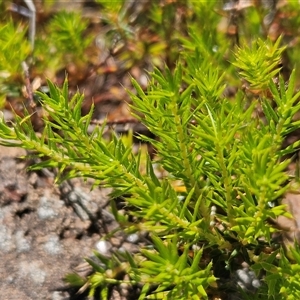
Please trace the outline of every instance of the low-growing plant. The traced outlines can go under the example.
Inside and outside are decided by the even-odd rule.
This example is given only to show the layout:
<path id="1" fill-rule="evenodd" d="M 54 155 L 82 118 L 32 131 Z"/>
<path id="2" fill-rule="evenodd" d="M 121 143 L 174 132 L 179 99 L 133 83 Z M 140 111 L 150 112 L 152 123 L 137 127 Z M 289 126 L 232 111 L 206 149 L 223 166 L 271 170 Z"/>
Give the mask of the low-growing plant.
<path id="1" fill-rule="evenodd" d="M 34 63 L 39 70 L 47 70 L 49 74 L 51 69 L 54 73 L 63 68 L 68 66 L 70 63 L 78 68 L 77 72 L 82 72 L 83 74 L 89 61 L 89 58 L 86 50 L 92 43 L 94 37 L 86 33 L 88 25 L 88 20 L 82 17 L 81 12 L 70 12 L 62 10 L 56 13 L 46 26 L 41 28 L 36 40 L 35 55 L 36 60 Z"/>
<path id="2" fill-rule="evenodd" d="M 98 262 L 88 259 L 95 272 L 83 279 L 77 274 L 67 275 L 68 282 L 90 289 L 90 297 L 99 289 L 102 299 L 108 299 L 111 286 L 124 283 L 141 288 L 139 299 L 207 299 L 211 296 L 222 296 L 222 279 L 231 277 L 237 267 L 237 261 L 246 261 L 251 269 L 255 271 L 260 284 L 256 286 L 255 299 L 297 299 L 300 295 L 298 270 L 300 261 L 296 246 L 285 253 L 272 238 L 277 229 L 271 225 L 280 214 L 290 217 L 281 203 L 282 196 L 290 189 L 293 177 L 287 174 L 286 169 L 290 162 L 287 157 L 299 147 L 299 141 L 284 147 L 283 142 L 286 136 L 300 127 L 300 121 L 294 118 L 300 107 L 298 100 L 300 92 L 295 92 L 295 70 L 291 74 L 288 82 L 283 81 L 278 64 L 283 50 L 279 40 L 274 45 L 269 41 L 256 41 L 250 46 L 243 45 L 235 51 L 236 60 L 230 62 L 230 70 L 236 70 L 243 81 L 255 90 L 254 96 L 241 86 L 233 99 L 225 96 L 226 83 L 224 77 L 216 67 L 212 67 L 199 46 L 191 55 L 183 55 L 172 72 L 167 66 L 162 70 L 155 69 L 151 74 L 148 87 L 145 92 L 133 78 L 134 92 L 129 91 L 132 101 L 131 108 L 134 116 L 152 132 L 155 138 L 139 135 L 140 140 L 150 143 L 156 148 L 155 160 L 141 153 L 134 154 L 131 144 L 124 143 L 122 138 L 113 132 L 110 139 L 103 137 L 104 125 L 96 127 L 92 132 L 88 131 L 93 111 L 93 106 L 87 115 L 81 115 L 81 106 L 85 96 L 78 93 L 69 99 L 67 79 L 61 89 L 48 80 L 49 94 L 36 92 L 44 111 L 44 129 L 42 133 L 35 133 L 28 112 L 23 119 L 16 115 L 14 123 L 6 123 L 2 116 L 0 123 L 1 145 L 23 147 L 42 160 L 30 169 L 55 167 L 59 170 L 58 181 L 78 177 L 95 179 L 94 185 L 113 188 L 112 199 L 122 196 L 129 207 L 128 214 L 134 217 L 132 222 L 128 217 L 120 215 L 113 204 L 111 208 L 124 231 L 147 231 L 152 244 L 135 254 L 116 252 L 110 260 L 96 252 Z M 156 172 L 157 165 L 165 170 L 165 176 L 161 179 Z M 264 75 L 265 81 L 261 81 L 260 73 Z"/>
<path id="3" fill-rule="evenodd" d="M 0 23 L 0 92 L 0 107 L 4 107 L 6 96 L 19 96 L 21 90 L 22 76 L 22 68 L 21 64 L 29 55 L 32 50 L 28 41 L 26 37 L 26 26 L 23 24 L 15 25 L 12 20 L 9 20 L 5 23 Z"/>

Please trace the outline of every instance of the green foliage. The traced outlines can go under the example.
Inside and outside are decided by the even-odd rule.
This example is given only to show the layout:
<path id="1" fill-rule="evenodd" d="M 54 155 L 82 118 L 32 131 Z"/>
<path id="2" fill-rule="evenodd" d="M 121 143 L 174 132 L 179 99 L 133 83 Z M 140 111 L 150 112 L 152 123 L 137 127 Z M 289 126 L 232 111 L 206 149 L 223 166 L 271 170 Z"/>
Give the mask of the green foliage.
<path id="1" fill-rule="evenodd" d="M 294 248 L 290 248 L 291 254 L 293 261 L 292 265 L 285 255 L 285 253 L 281 250 L 274 251 L 271 255 L 267 256 L 265 254 L 261 254 L 258 259 L 256 263 L 253 265 L 253 269 L 259 272 L 262 269 L 266 270 L 266 275 L 265 280 L 267 284 L 268 288 L 265 293 L 265 297 L 269 299 L 290 299 L 288 300 L 297 299 L 300 295 L 300 289 L 299 266 L 300 262 L 299 249 L 300 251 L 299 245 L 295 243 Z"/>
<path id="2" fill-rule="evenodd" d="M 57 13 L 48 25 L 49 27 L 50 38 L 56 47 L 56 51 L 71 54 L 76 57 L 81 57 L 84 53 L 84 51 L 91 41 L 91 39 L 83 38 L 83 35 L 86 29 L 88 24 L 87 20 L 83 19 L 80 13 L 74 12 L 70 12 L 62 11 Z"/>
<path id="3" fill-rule="evenodd" d="M 2 74 L 1 78 L 8 78 L 13 75 L 20 73 L 21 69 L 21 62 L 25 60 L 29 54 L 31 49 L 29 44 L 26 40 L 25 36 L 26 34 L 26 30 L 25 26 L 20 25 L 16 27 L 11 20 L 4 24 L 0 24 L 0 45 L 1 49 L 0 58 L 0 67 Z"/>
<path id="4" fill-rule="evenodd" d="M 125 1 L 123 0 L 118 0 L 111 2 L 110 2 L 103 0 L 96 0 L 96 3 L 98 3 L 102 5 L 103 9 L 104 9 L 109 13 L 119 13 L 123 6 Z"/>
<path id="5" fill-rule="evenodd" d="M 82 69 L 88 61 L 88 56 L 86 53 L 87 48 L 91 45 L 93 38 L 89 35 L 85 34 L 88 25 L 88 21 L 82 17 L 80 12 L 75 12 L 60 11 L 54 15 L 54 17 L 50 20 L 42 33 L 37 37 L 35 48 L 35 64 L 38 69 L 43 69 L 49 73 L 57 70 L 71 63 L 76 65 L 77 68 Z"/>
<path id="6" fill-rule="evenodd" d="M 178 241 L 176 237 L 171 240 L 167 240 L 164 242 L 153 234 L 152 238 L 154 245 L 157 251 L 145 250 L 141 250 L 141 252 L 147 259 L 146 261 L 142 261 L 140 265 L 140 271 L 144 277 L 148 275 L 150 277 L 144 279 L 148 284 L 144 285 L 141 296 L 145 293 L 150 286 L 149 284 L 155 284 L 157 287 L 153 293 L 154 297 L 147 297 L 147 299 L 198 299 L 203 297 L 207 297 L 206 289 L 217 280 L 211 273 L 212 263 L 210 263 L 204 268 L 199 267 L 203 251 L 199 249 L 193 253 L 195 255 L 192 261 L 189 258 L 189 244 L 185 245 L 183 252 L 180 256 L 178 253 Z"/>
<path id="7" fill-rule="evenodd" d="M 77 93 L 69 100 L 67 80 L 61 89 L 49 81 L 49 95 L 40 92 L 36 93 L 46 113 L 44 119 L 45 125 L 42 134 L 34 133 L 29 112 L 23 118 L 16 116 L 14 124 L 6 124 L 2 117 L 0 124 L 1 144 L 8 146 L 20 146 L 31 151 L 43 161 L 31 168 L 58 167 L 60 180 L 76 177 L 95 178 L 95 185 L 114 188 L 113 196 L 124 196 L 129 206 L 135 208 L 128 212 L 140 220 L 138 225 L 123 219 L 125 227 L 129 225 L 130 230 L 148 230 L 153 244 L 151 249 L 142 249 L 135 255 L 116 253 L 110 260 L 95 252 L 100 262 L 87 260 L 96 271 L 86 279 L 73 275 L 67 275 L 68 282 L 90 288 L 90 296 L 99 288 L 102 299 L 108 299 L 109 287 L 124 282 L 134 285 L 142 284 L 140 299 L 207 299 L 217 286 L 216 266 L 222 263 L 232 269 L 231 258 L 240 254 L 257 272 L 265 271 L 264 283 L 257 292 L 258 299 L 264 295 L 265 299 L 272 299 L 279 293 L 283 298 L 294 299 L 298 296 L 298 251 L 291 249 L 293 261 L 289 262 L 285 252 L 276 249 L 271 235 L 277 230 L 271 226 L 269 221 L 287 213 L 278 200 L 290 187 L 291 178 L 285 172 L 289 162 L 285 157 L 299 147 L 299 141 L 286 147 L 282 146 L 285 136 L 300 128 L 300 122 L 293 119 L 300 107 L 298 100 L 300 92 L 295 93 L 295 71 L 285 83 L 281 76 L 274 80 L 274 76 L 278 74 L 279 55 L 283 50 L 277 41 L 274 45 L 260 40 L 255 45 L 254 55 L 245 55 L 250 51 L 247 46 L 237 49 L 236 57 L 243 71 L 242 75 L 253 87 L 263 89 L 258 98 L 249 104 L 246 94 L 239 90 L 234 100 L 224 96 L 225 82 L 218 69 L 209 68 L 209 61 L 200 59 L 206 52 L 197 47 L 195 56 L 179 61 L 172 72 L 167 66 L 163 71 L 156 69 L 149 75 L 151 79 L 146 92 L 132 79 L 136 92 L 130 92 L 133 113 L 157 138 L 138 136 L 142 140 L 151 143 L 157 151 L 156 162 L 169 174 L 160 180 L 155 173 L 154 163 L 146 156 L 146 169 L 141 172 L 142 153 L 133 154 L 131 145 L 113 133 L 111 140 L 103 137 L 104 124 L 88 132 L 93 109 L 85 116 L 81 115 L 83 95 Z M 264 68 L 260 71 L 269 79 L 262 83 L 257 68 Z M 174 182 L 181 181 L 184 188 L 178 191 Z M 263 117 L 254 112 L 261 108 L 263 112 Z M 262 250 L 260 256 L 256 257 L 257 248 Z M 263 250 L 267 246 L 274 250 L 268 252 Z M 275 257 L 280 251 L 281 259 Z"/>
<path id="8" fill-rule="evenodd" d="M 89 287 L 91 297 L 100 291 L 101 299 L 108 299 L 111 287 L 124 283 L 141 288 L 139 299 L 207 299 L 213 295 L 222 295 L 222 273 L 234 273 L 234 258 L 246 261 L 261 280 L 261 286 L 250 296 L 244 290 L 244 299 L 299 299 L 299 246 L 283 250 L 273 241 L 273 234 L 278 230 L 270 224 L 280 215 L 289 216 L 281 202 L 283 195 L 292 188 L 293 177 L 286 172 L 291 157 L 299 148 L 299 140 L 285 147 L 286 137 L 300 128 L 297 114 L 300 108 L 296 69 L 283 79 L 280 66 L 284 53 L 291 56 L 291 64 L 296 63 L 298 51 L 282 46 L 282 36 L 273 42 L 263 36 L 263 10 L 253 5 L 244 13 L 251 26 L 241 23 L 242 43 L 233 49 L 231 39 L 218 27 L 223 22 L 218 1 L 170 1 L 139 3 L 138 9 L 129 1 L 110 2 L 98 0 L 101 9 L 101 19 L 107 26 L 105 40 L 110 42 L 110 50 L 128 69 L 144 59 L 145 63 L 158 66 L 150 72 L 147 90 L 143 89 L 137 80 L 132 79 L 134 91 L 129 89 L 132 113 L 156 138 L 139 134 L 140 140 L 152 144 L 156 150 L 155 161 L 141 151 L 134 155 L 130 142 L 111 131 L 110 139 L 102 133 L 107 129 L 106 124 L 88 130 L 95 106 L 84 116 L 81 112 L 84 95 L 77 93 L 70 97 L 67 79 L 61 88 L 48 80 L 49 95 L 38 91 L 36 95 L 44 112 L 44 126 L 42 132 L 35 133 L 30 112 L 24 108 L 24 117 L 16 116 L 13 123 L 6 123 L 3 116 L 0 120 L 0 144 L 7 146 L 19 146 L 32 151 L 31 155 L 39 157 L 41 162 L 30 168 L 35 169 L 54 167 L 60 171 L 56 182 L 75 177 L 94 178 L 94 185 L 112 188 L 112 210 L 124 231 L 148 231 L 152 243 L 135 254 L 115 252 L 110 259 L 96 252 L 95 260 L 86 259 L 95 271 L 85 279 L 73 273 L 66 276 L 66 280 L 82 291 Z M 61 11 L 53 17 L 37 40 L 33 60 L 36 65 L 52 67 L 54 73 L 66 63 L 73 63 L 80 67 L 89 61 L 86 51 L 91 43 L 91 37 L 85 36 L 87 24 L 79 13 Z M 3 91 L 20 70 L 20 64 L 30 53 L 29 43 L 24 40 L 24 30 L 10 22 L 0 26 L 0 65 L 2 76 L 0 87 Z M 130 222 L 129 216 L 119 216 L 113 198 L 123 196 L 128 208 L 128 213 L 136 222 Z M 165 171 L 162 179 L 157 174 L 157 167 Z M 228 91 L 233 85 L 237 90 L 232 97 Z M 249 42 L 254 34 L 260 34 L 260 38 Z M 296 17 L 291 24 L 299 24 Z"/>
<path id="9" fill-rule="evenodd" d="M 269 41 L 264 41 L 259 39 L 252 42 L 251 46 L 249 47 L 245 45 L 244 47 L 240 48 L 236 51 L 236 57 L 237 61 L 233 63 L 233 64 L 241 69 L 239 73 L 249 84 L 252 89 L 265 89 L 268 85 L 270 80 L 271 80 L 280 72 L 279 63 L 281 59 L 281 54 L 285 49 L 284 47 L 278 48 L 280 44 L 281 38 L 278 38 L 276 43 L 274 45 Z"/>
<path id="10" fill-rule="evenodd" d="M 16 86 L 16 82 L 20 80 L 20 73 L 22 73 L 22 69 L 21 64 L 29 55 L 31 50 L 29 42 L 26 39 L 26 27 L 20 24 L 16 26 L 11 19 L 8 22 L 0 24 L 0 89 L 0 106 L 1 108 L 4 104 L 5 95 L 12 95 L 17 94 L 18 96 L 18 91 L 13 91 L 16 89 L 11 87 L 13 82 Z"/>

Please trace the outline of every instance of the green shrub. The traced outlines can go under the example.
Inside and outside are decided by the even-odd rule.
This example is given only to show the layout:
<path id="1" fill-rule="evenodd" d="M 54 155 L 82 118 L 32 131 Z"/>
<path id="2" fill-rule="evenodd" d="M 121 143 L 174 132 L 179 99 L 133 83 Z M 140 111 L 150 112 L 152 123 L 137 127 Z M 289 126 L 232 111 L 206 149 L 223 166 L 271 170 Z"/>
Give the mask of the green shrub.
<path id="1" fill-rule="evenodd" d="M 30 43 L 26 39 L 26 27 L 20 23 L 17 27 L 11 19 L 5 23 L 0 23 L 0 91 L 0 108 L 4 106 L 6 96 L 18 96 L 20 93 L 22 78 L 21 76 L 22 70 L 21 63 L 27 58 L 31 51 Z"/>
<path id="2" fill-rule="evenodd" d="M 100 264 L 88 259 L 95 272 L 86 279 L 74 274 L 67 275 L 67 279 L 75 285 L 84 285 L 89 287 L 92 296 L 99 287 L 101 296 L 105 299 L 111 286 L 125 282 L 134 286 L 141 285 L 140 299 L 208 299 L 209 295 L 219 294 L 220 287 L 218 279 L 223 273 L 234 272 L 234 258 L 238 257 L 247 262 L 262 281 L 255 294 L 255 299 L 297 299 L 300 295 L 298 270 L 300 261 L 297 246 L 287 254 L 273 241 L 272 234 L 277 230 L 269 223 L 280 215 L 288 215 L 280 201 L 285 192 L 291 188 L 292 177 L 285 172 L 290 161 L 286 155 L 294 152 L 300 142 L 283 147 L 283 142 L 287 135 L 300 127 L 300 121 L 293 119 L 300 106 L 298 99 L 300 92 L 295 93 L 295 72 L 293 71 L 287 83 L 282 79 L 278 65 L 283 48 L 278 47 L 280 40 L 273 45 L 270 41 L 259 40 L 250 46 L 243 46 L 235 51 L 236 60 L 231 62 L 229 69 L 236 70 L 249 86 L 256 89 L 256 97 L 248 97 L 241 87 L 233 99 L 224 96 L 226 74 L 222 76 L 217 68 L 213 67 L 196 45 L 192 55 L 187 48 L 172 72 L 166 67 L 162 71 L 155 69 L 150 75 L 148 88 L 145 92 L 136 81 L 131 79 L 136 92 L 130 92 L 133 113 L 156 137 L 139 136 L 140 140 L 150 142 L 156 149 L 156 160 L 152 161 L 149 156 L 142 156 L 141 150 L 136 156 L 132 151 L 132 146 L 113 133 L 110 141 L 102 136 L 106 125 L 96 127 L 92 133 L 88 133 L 93 107 L 86 116 L 80 115 L 83 96 L 78 93 L 69 99 L 67 80 L 61 89 L 48 81 L 50 94 L 37 93 L 43 108 L 47 113 L 44 118 L 45 126 L 42 134 L 35 133 L 28 114 L 23 118 L 16 116 L 14 124 L 7 124 L 2 117 L 0 124 L 1 144 L 8 146 L 21 146 L 44 160 L 31 168 L 57 167 L 60 173 L 58 180 L 76 177 L 95 178 L 95 185 L 114 188 L 113 197 L 123 196 L 130 208 L 129 214 L 135 217 L 135 224 L 113 210 L 122 227 L 130 226 L 129 230 L 144 230 L 149 232 L 153 247 L 142 249 L 137 254 L 115 253 L 110 260 L 95 252 Z M 154 164 L 164 169 L 167 175 L 163 178 L 157 177 Z M 263 83 L 257 74 L 263 74 L 265 79 Z M 175 184 L 178 180 L 182 186 L 179 190 Z"/>
<path id="3" fill-rule="evenodd" d="M 63 10 L 56 13 L 50 21 L 41 30 L 38 34 L 36 41 L 35 51 L 34 55 L 35 59 L 34 64 L 38 71 L 42 73 L 47 73 L 53 77 L 53 73 L 54 73 L 63 68 L 67 68 L 69 64 L 73 64 L 79 69 L 78 72 L 84 73 L 84 70 L 87 66 L 89 61 L 88 56 L 86 53 L 87 48 L 92 44 L 93 37 L 87 34 L 88 20 L 84 19 L 80 12 L 68 12 Z"/>
<path id="4" fill-rule="evenodd" d="M 24 117 L 16 116 L 13 123 L 6 123 L 3 116 L 0 120 L 0 145 L 19 146 L 31 151 L 31 155 L 42 158 L 32 169 L 55 167 L 59 170 L 57 182 L 74 177 L 93 178 L 95 186 L 112 187 L 111 208 L 122 230 L 129 232 L 147 231 L 150 237 L 150 244 L 135 254 L 116 252 L 109 259 L 98 253 L 94 253 L 98 261 L 86 259 L 95 271 L 84 279 L 75 273 L 66 276 L 67 281 L 83 290 L 89 287 L 91 296 L 100 291 L 101 298 L 107 299 L 112 286 L 125 283 L 141 290 L 139 299 L 206 299 L 214 297 L 223 298 L 228 288 L 239 288 L 224 284 L 224 279 L 232 279 L 241 261 L 245 261 L 261 281 L 254 291 L 240 291 L 240 295 L 247 299 L 298 299 L 300 295 L 299 263 L 299 246 L 289 249 L 283 248 L 272 238 L 277 229 L 272 225 L 280 215 L 291 217 L 280 202 L 286 192 L 293 189 L 295 178 L 286 172 L 291 156 L 299 147 L 300 141 L 284 146 L 288 135 L 299 129 L 300 123 L 297 119 L 300 92 L 296 91 L 298 67 L 288 74 L 279 68 L 284 54 L 288 60 L 285 66 L 298 65 L 298 47 L 280 47 L 285 37 L 279 37 L 274 43 L 265 37 L 266 27 L 263 23 L 265 11 L 260 5 L 228 11 L 228 27 L 237 26 L 225 33 L 219 1 L 172 1 L 150 2 L 136 7 L 129 1 L 119 1 L 113 5 L 106 1 L 99 0 L 102 21 L 106 26 L 105 42 L 116 43 L 107 47 L 129 69 L 142 61 L 145 65 L 158 66 L 149 76 L 148 89 L 144 90 L 136 80 L 132 79 L 133 90 L 128 90 L 133 115 L 145 125 L 155 138 L 139 135 L 140 140 L 152 144 L 156 152 L 154 160 L 141 149 L 136 155 L 129 140 L 111 132 L 111 140 L 103 136 L 106 125 L 96 127 L 92 132 L 88 131 L 94 108 L 86 115 L 80 114 L 84 96 L 78 93 L 70 98 L 67 79 L 61 88 L 48 80 L 49 94 L 36 92 L 44 112 L 44 127 L 42 133 L 35 133 L 29 110 Z M 90 61 L 86 52 L 91 43 L 91 37 L 84 31 L 87 25 L 79 13 L 62 11 L 55 15 L 38 33 L 32 58 L 33 68 L 52 75 L 66 64 L 73 63 L 82 71 Z M 19 80 L 22 63 L 31 51 L 23 30 L 9 21 L 0 26 L 0 65 L 1 71 L 0 92 L 4 95 L 13 91 L 12 84 Z M 129 215 L 122 215 L 116 210 L 115 199 L 120 196 L 124 197 Z M 297 27 L 299 17 L 295 16 L 283 24 L 289 32 Z M 300 9 L 292 3 L 281 8 L 287 15 Z M 157 170 L 163 170 L 164 178 L 159 177 Z M 234 40 L 241 45 L 234 48 Z M 296 36 L 292 43 L 299 42 Z"/>

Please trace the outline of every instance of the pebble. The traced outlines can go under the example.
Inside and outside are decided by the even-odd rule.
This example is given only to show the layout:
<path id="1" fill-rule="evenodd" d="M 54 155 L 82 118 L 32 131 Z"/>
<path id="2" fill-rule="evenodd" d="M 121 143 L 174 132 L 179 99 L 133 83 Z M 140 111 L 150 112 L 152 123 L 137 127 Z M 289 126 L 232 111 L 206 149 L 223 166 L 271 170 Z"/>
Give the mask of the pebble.
<path id="1" fill-rule="evenodd" d="M 66 299 L 62 294 L 60 291 L 56 291 L 52 293 L 52 295 L 51 300 L 64 300 Z"/>
<path id="2" fill-rule="evenodd" d="M 24 232 L 20 230 L 15 233 L 15 237 L 17 250 L 19 253 L 24 252 L 28 252 L 30 250 L 31 246 L 29 242 L 29 241 L 24 238 Z"/>
<path id="3" fill-rule="evenodd" d="M 45 243 L 44 248 L 48 253 L 52 255 L 56 255 L 60 253 L 62 249 L 61 245 L 59 241 L 59 237 L 55 235 L 51 235 L 53 236 L 50 236 L 47 242 Z"/>
<path id="4" fill-rule="evenodd" d="M 252 286 L 256 289 L 258 289 L 261 285 L 260 281 L 258 279 L 254 279 L 252 282 Z"/>
<path id="5" fill-rule="evenodd" d="M 98 252 L 101 254 L 106 256 L 110 254 L 110 251 L 112 247 L 111 243 L 107 241 L 101 240 L 97 242 L 95 246 Z"/>
<path id="6" fill-rule="evenodd" d="M 244 268 L 242 269 L 238 269 L 235 274 L 236 274 L 237 278 L 237 284 L 244 290 L 251 290 L 259 288 L 261 284 L 259 280 L 256 276 L 254 272 L 248 268 Z"/>
<path id="7" fill-rule="evenodd" d="M 251 285 L 252 279 L 250 275 L 249 277 L 249 272 L 247 272 L 247 271 L 243 269 L 240 269 L 236 271 L 236 273 L 238 277 L 243 284 L 247 287 Z"/>
<path id="8" fill-rule="evenodd" d="M 5 226 L 1 226 L 0 229 L 0 250 L 4 251 L 2 252 L 7 252 L 12 251 L 15 247 L 14 242 L 13 244 L 13 239 L 12 232 L 9 228 Z"/>
<path id="9" fill-rule="evenodd" d="M 41 197 L 40 201 L 40 205 L 37 211 L 38 217 L 43 220 L 55 217 L 57 215 L 55 211 L 51 208 L 50 200 L 47 200 L 49 199 L 45 197 Z"/>
<path id="10" fill-rule="evenodd" d="M 38 261 L 32 261 L 30 262 L 21 262 L 18 269 L 20 269 L 19 270 L 21 277 L 25 277 L 25 278 L 29 276 L 33 281 L 35 284 L 42 285 L 44 282 L 46 278 L 46 272 L 42 269 L 41 268 L 41 263 Z"/>
<path id="11" fill-rule="evenodd" d="M 139 235 L 135 233 L 128 235 L 126 239 L 127 242 L 133 243 L 137 243 L 139 239 Z"/>

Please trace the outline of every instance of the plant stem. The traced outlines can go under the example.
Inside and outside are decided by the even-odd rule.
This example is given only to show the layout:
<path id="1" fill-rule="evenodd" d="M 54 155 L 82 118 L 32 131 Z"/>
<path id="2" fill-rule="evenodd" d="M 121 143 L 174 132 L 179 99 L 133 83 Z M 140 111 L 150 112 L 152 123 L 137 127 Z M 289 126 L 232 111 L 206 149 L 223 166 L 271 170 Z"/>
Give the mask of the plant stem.
<path id="1" fill-rule="evenodd" d="M 197 199 L 201 194 L 201 188 L 198 181 L 193 175 L 193 171 L 191 167 L 193 162 L 189 160 L 190 157 L 188 153 L 187 141 L 188 133 L 184 129 L 182 125 L 182 120 L 180 115 L 178 109 L 175 97 L 180 97 L 177 94 L 172 101 L 174 103 L 173 107 L 172 112 L 174 116 L 175 125 L 178 133 L 178 140 L 180 149 L 180 153 L 182 157 L 183 161 L 183 167 L 185 175 L 188 179 L 190 183 L 185 187 L 188 189 L 195 186 L 195 198 Z M 209 224 L 210 220 L 209 211 L 205 204 L 205 199 L 203 199 L 200 204 L 200 210 L 201 214 L 205 220 L 206 224 Z M 184 185 L 187 185 L 186 181 Z"/>

